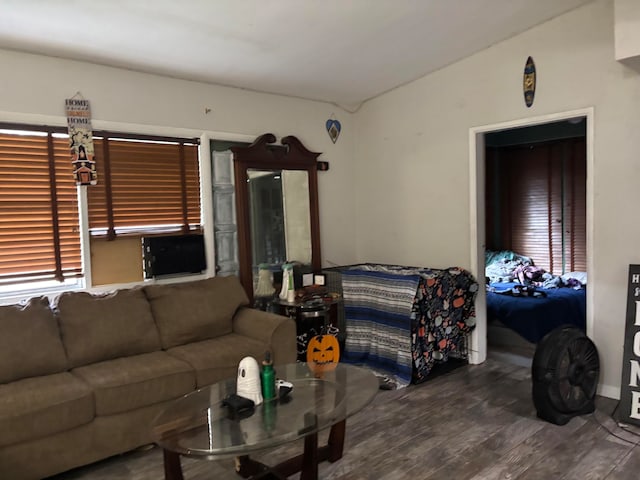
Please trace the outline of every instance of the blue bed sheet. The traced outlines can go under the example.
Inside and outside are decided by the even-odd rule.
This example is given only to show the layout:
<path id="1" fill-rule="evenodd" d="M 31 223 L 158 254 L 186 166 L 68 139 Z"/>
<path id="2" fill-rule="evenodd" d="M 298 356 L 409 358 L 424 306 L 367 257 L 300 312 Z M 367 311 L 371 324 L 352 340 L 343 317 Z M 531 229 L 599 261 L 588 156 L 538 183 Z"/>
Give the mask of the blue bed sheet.
<path id="1" fill-rule="evenodd" d="M 564 325 L 574 325 L 586 331 L 586 289 L 559 288 L 545 289 L 538 288 L 537 290 L 547 295 L 542 297 L 522 296 L 513 296 L 487 291 L 487 313 L 488 319 L 496 319 L 519 334 L 530 342 L 537 343 L 549 332 L 557 327 Z M 510 290 L 519 283 L 491 283 L 490 287 L 498 291 Z"/>

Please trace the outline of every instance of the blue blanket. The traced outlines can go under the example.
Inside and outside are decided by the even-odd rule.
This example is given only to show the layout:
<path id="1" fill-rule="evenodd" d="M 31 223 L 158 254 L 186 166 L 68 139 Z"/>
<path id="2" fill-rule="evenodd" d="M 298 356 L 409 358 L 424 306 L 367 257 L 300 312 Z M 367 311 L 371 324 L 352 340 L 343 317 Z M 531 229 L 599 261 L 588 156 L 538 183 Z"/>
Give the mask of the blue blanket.
<path id="1" fill-rule="evenodd" d="M 534 291 L 544 294 L 537 296 L 514 295 L 510 294 L 513 288 L 522 285 L 511 282 L 509 283 L 491 283 L 487 292 L 487 313 L 488 319 L 497 319 L 511 329 L 515 331 L 530 342 L 537 343 L 549 332 L 559 326 L 566 325 L 573 325 L 586 330 L 586 290 L 569 288 L 539 288 Z"/>
<path id="2" fill-rule="evenodd" d="M 347 333 L 343 358 L 346 362 L 366 365 L 375 370 L 390 376 L 396 381 L 399 387 L 406 386 L 411 382 L 412 374 L 411 332 L 412 322 L 412 309 L 421 277 L 417 274 L 400 275 L 378 271 L 346 270 L 342 273 L 342 281 Z"/>

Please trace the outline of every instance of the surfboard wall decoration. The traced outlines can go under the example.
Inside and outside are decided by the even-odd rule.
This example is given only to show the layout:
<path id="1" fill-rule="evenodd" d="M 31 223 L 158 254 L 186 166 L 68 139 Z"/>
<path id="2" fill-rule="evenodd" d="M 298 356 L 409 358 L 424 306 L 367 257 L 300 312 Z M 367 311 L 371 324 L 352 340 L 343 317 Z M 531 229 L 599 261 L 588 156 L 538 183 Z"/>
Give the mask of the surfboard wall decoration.
<path id="1" fill-rule="evenodd" d="M 526 62 L 524 70 L 523 79 L 523 90 L 525 103 L 527 107 L 531 107 L 534 101 L 536 85 L 536 69 L 535 64 L 531 56 L 529 56 Z"/>

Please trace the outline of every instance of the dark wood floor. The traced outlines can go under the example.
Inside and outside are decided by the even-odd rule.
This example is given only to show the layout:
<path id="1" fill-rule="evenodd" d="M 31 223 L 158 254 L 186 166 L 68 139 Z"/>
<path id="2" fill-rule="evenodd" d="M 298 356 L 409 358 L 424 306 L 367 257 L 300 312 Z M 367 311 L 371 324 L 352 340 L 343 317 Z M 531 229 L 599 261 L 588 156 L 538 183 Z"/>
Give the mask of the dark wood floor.
<path id="1" fill-rule="evenodd" d="M 550 479 L 639 479 L 640 475 L 640 436 L 620 427 L 611 417 L 617 401 L 598 397 L 595 414 L 573 418 L 566 426 L 557 426 L 537 419 L 531 398 L 531 381 L 529 369 L 491 358 L 482 365 L 463 367 L 419 385 L 393 391 L 380 391 L 371 405 L 348 421 L 345 455 L 338 463 L 321 465 L 320 477 L 324 479 L 359 480 L 415 479 L 476 480 L 499 479 L 537 480 Z M 104 480 L 108 479 L 159 480 L 163 476 L 161 451 L 157 448 L 123 455 L 52 478 L 56 480 Z M 183 459 L 185 480 L 238 479 L 231 460 L 215 462 Z M 259 459 L 277 461 L 300 451 L 301 443 L 295 443 L 261 455 Z"/>

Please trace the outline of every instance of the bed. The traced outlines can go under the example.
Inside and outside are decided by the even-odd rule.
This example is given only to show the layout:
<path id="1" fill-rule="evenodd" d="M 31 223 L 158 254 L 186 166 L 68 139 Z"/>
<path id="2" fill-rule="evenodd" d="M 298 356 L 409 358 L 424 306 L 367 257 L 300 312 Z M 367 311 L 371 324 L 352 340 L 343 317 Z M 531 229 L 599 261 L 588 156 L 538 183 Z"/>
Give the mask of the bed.
<path id="1" fill-rule="evenodd" d="M 475 326 L 475 299 L 479 285 L 470 273 L 460 268 L 435 269 L 369 264 L 348 267 L 341 271 L 346 327 L 345 351 L 342 359 L 347 362 L 366 366 L 393 381 L 397 387 L 425 381 L 436 364 L 447 362 L 449 358 L 467 358 L 467 335 Z"/>
<path id="2" fill-rule="evenodd" d="M 510 251 L 496 252 L 488 251 L 486 257 L 487 318 L 489 322 L 496 321 L 517 333 L 529 342 L 538 343 L 548 332 L 562 325 L 572 325 L 586 331 L 586 272 L 573 272 L 560 276 L 553 275 L 536 266 L 531 258 Z"/>

